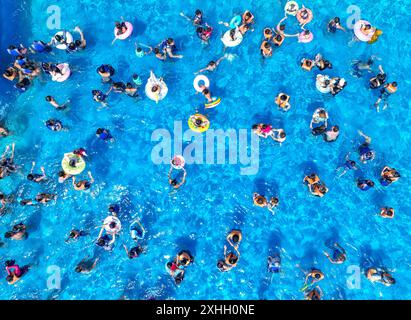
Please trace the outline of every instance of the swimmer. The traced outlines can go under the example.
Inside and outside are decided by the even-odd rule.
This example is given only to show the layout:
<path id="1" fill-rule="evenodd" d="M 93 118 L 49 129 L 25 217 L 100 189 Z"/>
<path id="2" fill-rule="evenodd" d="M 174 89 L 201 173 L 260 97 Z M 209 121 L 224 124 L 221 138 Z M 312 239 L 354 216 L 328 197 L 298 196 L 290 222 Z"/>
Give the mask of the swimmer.
<path id="1" fill-rule="evenodd" d="M 243 24 L 239 26 L 238 29 L 238 30 L 241 34 L 242 35 L 246 35 L 244 34 L 250 30 L 250 25 L 248 24 Z M 233 40 L 234 42 L 233 36 L 231 37 Z"/>
<path id="2" fill-rule="evenodd" d="M 396 283 L 396 281 L 389 272 L 384 269 L 380 268 L 369 268 L 366 272 L 366 276 L 369 281 L 372 282 L 378 282 L 383 284 L 386 286 L 390 286 Z"/>
<path id="3" fill-rule="evenodd" d="M 15 57 L 20 56 L 25 56 L 27 54 L 28 50 L 21 44 L 17 47 L 13 45 L 10 45 L 7 49 L 6 51 L 11 55 Z"/>
<path id="4" fill-rule="evenodd" d="M 117 93 L 124 93 L 126 90 L 126 84 L 122 82 L 113 82 L 112 86 L 111 87 L 112 90 Z"/>
<path id="5" fill-rule="evenodd" d="M 167 39 L 162 41 L 157 47 L 159 47 L 160 45 L 161 50 L 171 58 L 179 58 L 177 59 L 183 58 L 183 55 L 178 55 L 174 54 L 174 52 L 176 49 L 174 39 L 170 38 Z"/>
<path id="6" fill-rule="evenodd" d="M 64 170 L 60 170 L 62 171 L 59 171 L 58 176 L 58 182 L 61 183 L 62 183 L 68 179 L 72 177 L 72 175 L 65 173 Z"/>
<path id="7" fill-rule="evenodd" d="M 345 162 L 344 165 L 336 169 L 338 170 L 343 169 L 343 172 L 337 177 L 340 177 L 347 173 L 350 170 L 358 170 L 358 168 L 356 162 L 353 160 L 349 159 L 349 154 L 347 154 L 345 158 Z"/>
<path id="8" fill-rule="evenodd" d="M 53 46 L 58 47 L 56 46 L 61 45 L 68 46 L 69 44 L 67 41 L 67 32 L 65 31 L 63 31 L 63 35 L 62 35 L 58 33 L 52 38 L 51 39 L 49 43 L 47 43 L 47 46 Z"/>
<path id="9" fill-rule="evenodd" d="M 260 52 L 263 58 L 267 58 L 272 56 L 273 52 L 273 50 L 269 42 L 265 40 L 266 41 L 263 41 L 260 47 Z"/>
<path id="10" fill-rule="evenodd" d="M 179 183 L 176 178 L 172 178 L 171 174 L 172 174 L 173 169 L 171 166 L 168 175 L 168 179 L 169 183 L 174 189 L 178 189 L 179 188 L 185 183 L 186 179 L 187 172 L 186 171 L 184 168 L 179 169 L 182 170 L 183 174 L 183 176 L 181 182 Z"/>
<path id="11" fill-rule="evenodd" d="M 383 69 L 381 65 L 379 65 L 378 70 L 379 68 L 379 73 L 375 76 L 370 79 L 369 81 L 369 85 L 371 89 L 377 89 L 381 87 L 385 84 L 387 76 Z"/>
<path id="12" fill-rule="evenodd" d="M 315 196 L 319 197 L 323 197 L 329 191 L 328 189 L 323 182 L 317 182 L 319 183 L 309 184 L 308 186 L 310 193 Z"/>
<path id="13" fill-rule="evenodd" d="M 115 234 L 108 234 L 102 235 L 103 229 L 102 230 L 95 244 L 100 247 L 107 251 L 111 251 L 113 249 L 114 245 L 116 239 Z"/>
<path id="14" fill-rule="evenodd" d="M 167 54 L 163 52 L 161 52 L 159 48 L 154 48 L 154 53 L 156 58 L 160 60 L 165 61 L 167 57 Z"/>
<path id="15" fill-rule="evenodd" d="M 8 129 L 2 126 L 0 126 L 0 137 L 6 137 L 10 135 L 10 133 Z"/>
<path id="16" fill-rule="evenodd" d="M 16 264 L 14 260 L 7 260 L 5 263 L 6 270 L 7 274 L 6 281 L 7 279 L 8 284 L 13 284 L 20 280 L 23 275 L 29 270 L 30 266 L 26 266 L 22 267 Z"/>
<path id="17" fill-rule="evenodd" d="M 194 26 L 199 26 L 203 25 L 203 14 L 201 10 L 197 9 L 195 12 L 194 16 L 195 17 L 191 18 L 187 16 L 182 12 L 180 12 L 180 16 L 181 16 L 187 20 L 193 23 Z"/>
<path id="18" fill-rule="evenodd" d="M 102 108 L 103 107 L 108 107 L 106 100 L 109 94 L 113 88 L 114 87 L 110 87 L 109 91 L 106 93 L 101 92 L 103 91 L 97 90 L 92 90 L 93 100 L 97 102 L 100 102 Z"/>
<path id="19" fill-rule="evenodd" d="M 314 65 L 314 61 L 309 59 L 303 58 L 301 61 L 301 68 L 307 71 L 311 71 L 315 64 Z"/>
<path id="20" fill-rule="evenodd" d="M 15 225 L 14 225 L 11 231 L 7 231 L 4 236 L 6 239 L 19 240 L 23 240 L 27 239 L 28 235 L 27 231 L 26 230 L 26 225 L 22 224 L 24 223 L 20 223 Z"/>
<path id="21" fill-rule="evenodd" d="M 334 18 L 328 22 L 327 28 L 328 32 L 333 33 L 334 33 L 338 30 L 342 30 L 342 31 L 346 32 L 345 28 L 342 27 L 340 22 L 340 18 L 338 17 L 336 17 Z"/>
<path id="22" fill-rule="evenodd" d="M 138 89 L 132 85 L 132 84 L 128 82 L 126 85 L 125 90 L 125 94 L 131 97 L 136 97 L 140 96 L 138 94 Z"/>
<path id="23" fill-rule="evenodd" d="M 313 14 L 311 10 L 307 8 L 304 7 L 304 4 L 301 9 L 297 11 L 296 17 L 300 24 L 301 28 L 302 28 L 313 19 Z"/>
<path id="24" fill-rule="evenodd" d="M 139 43 L 135 42 L 135 53 L 137 57 L 143 57 L 143 56 L 151 54 L 153 52 L 153 48 L 149 46 Z M 148 50 L 149 51 L 145 51 L 142 47 L 146 47 Z"/>
<path id="25" fill-rule="evenodd" d="M 280 273 L 281 271 L 281 259 L 279 254 L 277 254 L 273 256 L 269 256 L 267 259 L 267 266 L 268 272 L 273 273 Z"/>
<path id="26" fill-rule="evenodd" d="M 235 230 L 233 229 L 227 236 L 227 238 L 226 238 L 228 242 L 233 248 L 238 249 L 239 246 L 242 240 L 242 232 L 239 230 Z"/>
<path id="27" fill-rule="evenodd" d="M 100 139 L 104 141 L 114 142 L 112 141 L 114 141 L 114 137 L 113 137 L 108 129 L 102 128 L 98 128 L 96 131 L 96 136 Z"/>
<path id="28" fill-rule="evenodd" d="M 44 167 L 41 167 L 40 169 L 42 173 L 42 174 L 33 173 L 34 168 L 36 163 L 33 160 L 32 165 L 32 167 L 30 172 L 27 176 L 27 178 L 30 182 L 31 181 L 38 183 L 43 181 L 46 179 L 46 175 L 45 172 Z"/>
<path id="29" fill-rule="evenodd" d="M 291 107 L 290 102 L 289 104 L 290 98 L 290 96 L 284 93 L 279 93 L 281 94 L 278 94 L 275 100 L 275 103 L 284 111 L 288 111 Z"/>
<path id="30" fill-rule="evenodd" d="M 321 54 L 316 54 L 314 62 L 318 69 L 322 71 L 328 68 L 331 69 L 332 69 L 332 65 L 329 61 L 324 59 Z"/>
<path id="31" fill-rule="evenodd" d="M 253 201 L 254 205 L 264 208 L 267 208 L 270 212 L 274 214 L 275 213 L 273 209 L 279 205 L 279 199 L 276 197 L 271 197 L 269 203 L 267 200 L 264 196 L 257 194 L 259 193 L 254 193 L 253 196 Z"/>
<path id="32" fill-rule="evenodd" d="M 347 84 L 346 80 L 343 78 L 336 77 L 331 79 L 330 87 L 331 91 L 330 91 L 333 96 L 334 96 L 343 90 Z"/>
<path id="33" fill-rule="evenodd" d="M 380 212 L 380 216 L 382 216 L 384 218 L 394 218 L 395 210 L 393 208 L 389 207 L 383 207 Z"/>
<path id="34" fill-rule="evenodd" d="M 224 261 L 225 260 L 219 260 L 217 263 L 217 268 L 222 272 L 226 272 L 232 269 L 232 267 L 227 265 Z"/>
<path id="35" fill-rule="evenodd" d="M 79 149 L 75 149 L 73 152 L 73 154 L 77 155 L 83 158 L 87 157 L 88 156 L 87 151 L 83 148 L 77 148 Z"/>
<path id="36" fill-rule="evenodd" d="M 73 176 L 72 179 L 72 184 L 75 190 L 80 191 L 84 191 L 90 189 L 93 183 L 95 182 L 93 177 L 90 171 L 88 171 L 88 175 L 90 179 L 90 181 L 86 180 L 81 180 L 77 182 L 76 181 L 76 177 Z"/>
<path id="37" fill-rule="evenodd" d="M 178 267 L 186 267 L 193 263 L 194 261 L 194 259 L 190 252 L 187 250 L 181 250 L 177 255 L 175 259 L 175 261 Z"/>
<path id="38" fill-rule="evenodd" d="M 370 147 L 371 141 L 371 137 L 368 136 L 363 133 L 362 131 L 358 130 L 359 135 L 363 137 L 365 139 L 364 143 L 363 143 L 359 146 L 358 151 L 360 155 L 360 159 L 363 164 L 367 163 L 367 161 L 371 161 L 375 159 L 375 151 Z"/>
<path id="39" fill-rule="evenodd" d="M 212 95 L 211 93 L 209 89 L 209 88 L 204 85 L 199 85 L 200 90 L 201 88 L 201 93 L 206 99 L 208 103 L 214 102 L 213 101 Z M 198 92 L 195 93 L 198 94 Z"/>
<path id="40" fill-rule="evenodd" d="M 86 257 L 79 262 L 75 269 L 75 272 L 80 273 L 87 274 L 91 272 L 96 266 L 99 259 L 98 257 L 93 261 L 92 259 L 88 259 L 88 257 Z"/>
<path id="41" fill-rule="evenodd" d="M 331 130 L 326 131 L 323 135 L 324 141 L 328 142 L 332 142 L 336 141 L 339 136 L 340 133 L 339 128 L 337 125 L 335 125 L 331 127 Z"/>
<path id="42" fill-rule="evenodd" d="M 46 126 L 49 130 L 58 132 L 61 131 L 68 131 L 68 129 L 67 127 L 63 127 L 63 125 L 61 121 L 57 119 L 50 119 L 45 122 L 45 124 Z"/>
<path id="43" fill-rule="evenodd" d="M 380 175 L 381 177 L 380 181 L 383 186 L 387 186 L 394 182 L 396 182 L 401 176 L 399 172 L 395 169 L 388 166 L 385 166 L 382 170 Z"/>
<path id="44" fill-rule="evenodd" d="M 107 64 L 103 64 L 97 68 L 97 73 L 101 76 L 102 80 L 103 83 L 107 83 L 112 82 L 112 81 L 111 77 L 115 74 L 115 70 L 112 66 Z"/>
<path id="45" fill-rule="evenodd" d="M 272 39 L 273 35 L 273 31 L 272 29 L 267 27 L 268 28 L 264 28 L 263 32 L 263 36 L 265 40 L 270 41 Z"/>
<path id="46" fill-rule="evenodd" d="M 5 150 L 1 157 L 0 162 L 0 179 L 2 179 L 6 177 L 15 172 L 16 172 L 17 168 L 17 167 L 14 162 L 14 155 L 15 145 L 13 142 L 10 156 L 8 156 L 9 150 L 9 146 L 7 145 Z"/>
<path id="47" fill-rule="evenodd" d="M 44 204 L 57 199 L 57 194 L 50 194 L 44 193 L 40 193 L 36 195 L 35 200 L 37 203 L 41 203 Z"/>
<path id="48" fill-rule="evenodd" d="M 286 134 L 284 130 L 282 129 L 277 129 L 273 128 L 272 131 L 273 134 L 271 136 L 273 140 L 280 143 L 280 146 L 286 139 Z"/>
<path id="49" fill-rule="evenodd" d="M 141 221 L 137 220 L 136 221 L 132 223 L 132 225 L 130 229 L 131 236 L 134 241 L 138 241 L 140 239 L 144 238 L 146 231 L 146 230 L 140 222 Z M 134 225 L 135 224 L 139 225 L 138 226 L 138 227 Z"/>
<path id="50" fill-rule="evenodd" d="M 318 286 L 316 286 L 316 287 L 305 292 L 305 299 L 308 300 L 321 300 L 321 298 L 323 295 L 323 293 L 320 287 Z"/>
<path id="51" fill-rule="evenodd" d="M 84 50 L 86 48 L 86 44 L 87 44 L 85 39 L 83 31 L 81 30 L 79 26 L 76 26 L 74 29 L 74 31 L 79 33 L 80 37 L 80 40 L 75 40 L 74 43 L 76 47 L 77 50 Z"/>
<path id="52" fill-rule="evenodd" d="M 236 267 L 240 257 L 240 253 L 236 247 L 233 247 L 235 253 L 231 252 L 227 252 L 227 247 L 225 244 L 224 249 L 224 261 L 227 267 L 228 266 L 231 270 L 231 268 Z"/>
<path id="53" fill-rule="evenodd" d="M 133 83 L 137 86 L 139 87 L 140 86 L 143 84 L 142 80 L 140 76 L 136 74 L 133 74 L 132 79 Z"/>
<path id="54" fill-rule="evenodd" d="M 126 246 L 126 245 L 123 244 L 123 246 L 129 259 L 138 258 L 142 252 L 143 254 L 144 252 L 144 250 L 142 246 L 138 245 L 137 246 L 132 248 L 129 251 Z"/>
<path id="55" fill-rule="evenodd" d="M 117 204 L 110 204 L 108 208 L 108 211 L 114 215 L 117 215 L 119 213 L 120 209 L 119 205 Z"/>
<path id="56" fill-rule="evenodd" d="M 284 35 L 280 34 L 276 34 L 272 39 L 272 43 L 273 42 L 275 47 L 280 47 L 282 44 L 285 38 L 284 39 Z"/>
<path id="57" fill-rule="evenodd" d="M 256 124 L 252 126 L 252 132 L 263 138 L 267 138 L 273 134 L 272 131 L 272 126 L 268 124 Z"/>
<path id="58" fill-rule="evenodd" d="M 174 280 L 176 285 L 178 285 L 183 281 L 184 277 L 185 271 L 183 268 L 179 268 L 175 261 L 171 261 L 173 262 L 168 262 L 166 266 L 167 266 L 167 269 L 170 275 Z"/>
<path id="59" fill-rule="evenodd" d="M 207 24 L 203 25 L 205 26 L 198 26 L 196 29 L 196 33 L 203 43 L 208 44 L 209 42 L 209 40 L 212 34 L 213 28 L 211 27 Z"/>
<path id="60" fill-rule="evenodd" d="M 30 46 L 29 48 L 30 52 L 34 54 L 39 53 L 49 53 L 54 54 L 50 51 L 52 51 L 52 47 L 48 44 L 40 40 L 35 40 Z"/>
<path id="61" fill-rule="evenodd" d="M 210 61 L 205 68 L 201 69 L 193 74 L 198 74 L 203 72 L 206 71 L 212 72 L 215 71 L 221 62 L 222 60 L 226 59 L 226 56 L 224 56 L 215 61 Z"/>
<path id="62" fill-rule="evenodd" d="M 312 132 L 313 135 L 317 135 L 322 134 L 324 133 L 328 125 L 328 119 L 329 117 L 327 111 L 323 108 L 318 108 L 314 111 L 310 124 L 310 128 Z M 316 126 L 313 125 L 318 125 Z"/>
<path id="63" fill-rule="evenodd" d="M 17 68 L 13 67 L 8 67 L 3 74 L 3 77 L 8 80 L 11 81 L 12 81 L 19 77 L 20 73 L 20 72 Z"/>
<path id="64" fill-rule="evenodd" d="M 46 96 L 46 101 L 50 103 L 55 109 L 60 110 L 64 110 L 69 105 L 70 101 L 70 100 L 62 104 L 61 105 L 57 103 L 55 99 L 51 96 Z"/>
<path id="65" fill-rule="evenodd" d="M 14 201 L 14 197 L 12 196 L 8 196 L 1 192 L 0 193 L 0 205 L 1 203 L 0 212 L 0 216 L 4 214 L 5 213 L 6 205 L 13 202 Z"/>
<path id="66" fill-rule="evenodd" d="M 357 187 L 361 189 L 362 191 L 366 191 L 373 187 L 374 187 L 374 182 L 372 180 L 364 179 L 357 179 Z"/>
<path id="67" fill-rule="evenodd" d="M 329 248 L 333 250 L 333 254 L 331 258 L 330 254 L 325 251 L 323 251 L 324 254 L 328 259 L 331 263 L 336 264 L 341 264 L 345 262 L 346 258 L 346 252 L 344 248 L 342 248 L 337 242 L 331 247 Z"/>
<path id="68" fill-rule="evenodd" d="M 311 285 L 320 281 L 324 279 L 324 274 L 318 269 L 316 269 L 314 268 L 307 272 L 302 269 L 301 268 L 298 264 L 297 266 L 304 272 L 305 276 L 305 280 L 304 284 L 307 285 Z M 309 280 L 311 280 L 310 283 L 309 282 L 308 284 Z"/>
<path id="69" fill-rule="evenodd" d="M 255 22 L 254 19 L 254 15 L 248 10 L 247 10 L 243 13 L 242 18 L 242 24 L 247 24 L 245 25 L 253 24 Z"/>
<path id="70" fill-rule="evenodd" d="M 372 56 L 365 62 L 364 62 L 360 60 L 353 60 L 351 63 L 352 69 L 350 73 L 355 77 L 359 78 L 363 76 L 364 71 L 366 71 L 369 73 L 373 72 L 372 71 L 372 67 L 374 63 L 374 60 L 378 58 L 376 56 Z"/>
<path id="71" fill-rule="evenodd" d="M 388 97 L 396 92 L 398 88 L 397 87 L 397 82 L 393 82 L 387 84 L 381 89 L 379 98 L 377 100 L 374 105 L 376 108 L 378 113 L 379 111 L 379 105 L 381 101 L 385 101 L 384 102 L 383 110 L 384 110 L 388 107 L 388 103 L 387 101 Z"/>
<path id="72" fill-rule="evenodd" d="M 87 236 L 88 234 L 89 233 L 81 230 L 73 229 L 72 229 L 69 234 L 68 237 L 65 241 L 67 243 L 71 241 L 72 240 L 77 240 L 81 237 L 83 236 Z"/>

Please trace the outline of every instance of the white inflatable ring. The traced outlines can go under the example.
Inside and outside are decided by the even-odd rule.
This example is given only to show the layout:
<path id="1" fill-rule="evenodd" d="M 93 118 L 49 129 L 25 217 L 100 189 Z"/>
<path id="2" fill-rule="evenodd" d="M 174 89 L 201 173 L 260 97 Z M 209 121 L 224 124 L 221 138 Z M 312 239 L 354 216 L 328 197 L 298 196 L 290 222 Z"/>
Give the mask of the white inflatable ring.
<path id="1" fill-rule="evenodd" d="M 58 64 L 57 67 L 59 68 L 62 73 L 60 76 L 60 74 L 56 75 L 52 75 L 52 81 L 61 82 L 63 82 L 68 79 L 71 73 L 71 71 L 68 63 L 61 63 L 63 64 Z"/>
<path id="2" fill-rule="evenodd" d="M 298 39 L 298 41 L 301 43 L 308 43 L 312 41 L 314 37 L 313 33 L 311 31 L 307 37 L 304 32 L 303 30 L 300 34 L 299 32 Z"/>
<path id="3" fill-rule="evenodd" d="M 361 30 L 362 25 L 368 24 L 371 25 L 368 21 L 364 20 L 360 20 L 356 22 L 354 26 L 354 32 L 355 36 L 361 41 L 363 42 L 367 42 L 370 41 L 375 32 L 375 28 L 373 32 L 368 35 L 365 35 Z"/>
<path id="4" fill-rule="evenodd" d="M 204 83 L 204 86 L 208 88 L 210 86 L 210 82 L 208 78 L 204 75 L 198 75 L 194 78 L 193 85 L 193 86 L 196 91 L 201 93 L 204 90 L 200 88 L 199 83 L 201 81 L 205 82 Z"/>
<path id="5" fill-rule="evenodd" d="M 230 32 L 232 30 L 229 30 L 225 33 L 221 39 L 221 40 L 226 47 L 233 47 L 237 46 L 241 43 L 243 39 L 243 35 L 241 33 L 237 28 L 236 31 L 235 35 L 236 39 L 234 40 L 231 39 Z"/>
<path id="6" fill-rule="evenodd" d="M 125 22 L 125 23 L 127 30 L 126 32 L 118 36 L 117 35 L 116 28 L 114 28 L 114 34 L 115 38 L 122 40 L 126 39 L 127 38 L 132 34 L 133 28 L 132 24 L 129 22 Z"/>
<path id="7" fill-rule="evenodd" d="M 117 234 L 121 229 L 121 223 L 119 219 L 115 216 L 108 216 L 104 221 L 104 228 L 108 234 Z M 115 228 L 111 228 L 110 225 L 113 221 L 116 225 Z"/>
<path id="8" fill-rule="evenodd" d="M 328 86 L 324 88 L 321 84 L 322 82 L 326 80 L 330 80 L 331 79 L 327 76 L 322 75 L 318 75 L 317 78 L 316 82 L 316 86 L 317 90 L 321 92 L 322 93 L 329 93 L 331 90 L 330 86 Z"/>
<path id="9" fill-rule="evenodd" d="M 177 155 L 173 157 L 173 158 L 170 162 L 170 163 L 173 168 L 178 170 L 183 168 L 185 165 L 185 161 L 184 157 L 180 155 Z"/>
<path id="10" fill-rule="evenodd" d="M 299 6 L 297 2 L 295 1 L 288 1 L 285 6 L 284 9 L 285 13 L 293 16 L 297 16 L 296 15 L 299 9 Z M 292 12 L 291 10 L 291 6 L 294 5 L 295 7 L 295 8 Z"/>
<path id="11" fill-rule="evenodd" d="M 68 46 L 67 44 L 69 44 L 73 42 L 73 37 L 71 33 L 67 31 L 58 31 L 53 38 L 57 35 L 61 35 L 65 40 L 65 43 L 61 44 L 57 44 L 56 47 L 58 49 L 62 50 L 66 50 Z"/>
<path id="12" fill-rule="evenodd" d="M 148 81 L 145 87 L 145 92 L 148 98 L 152 100 L 157 102 L 165 98 L 168 92 L 168 88 L 164 81 L 159 82 L 155 83 Z M 159 85 L 160 87 L 160 94 L 153 93 L 151 90 L 151 88 L 155 85 Z"/>

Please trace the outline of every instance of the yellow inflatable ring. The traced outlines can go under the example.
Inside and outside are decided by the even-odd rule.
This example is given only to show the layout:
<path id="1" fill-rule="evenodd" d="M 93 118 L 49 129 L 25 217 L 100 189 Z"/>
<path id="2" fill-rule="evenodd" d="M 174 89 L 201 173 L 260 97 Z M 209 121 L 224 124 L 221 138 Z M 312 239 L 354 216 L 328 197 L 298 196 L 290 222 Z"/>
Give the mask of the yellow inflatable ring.
<path id="1" fill-rule="evenodd" d="M 192 131 L 201 133 L 206 131 L 209 129 L 210 125 L 210 123 L 208 119 L 203 115 L 199 114 L 197 114 L 190 116 L 190 118 L 188 120 L 188 125 L 189 127 Z"/>
<path id="2" fill-rule="evenodd" d="M 84 171 L 86 164 L 83 158 L 80 156 L 73 153 L 66 153 L 61 163 L 63 171 L 67 174 L 73 175 L 77 175 Z M 75 166 L 71 166 L 69 162 L 73 160 L 77 161 L 76 162 Z"/>

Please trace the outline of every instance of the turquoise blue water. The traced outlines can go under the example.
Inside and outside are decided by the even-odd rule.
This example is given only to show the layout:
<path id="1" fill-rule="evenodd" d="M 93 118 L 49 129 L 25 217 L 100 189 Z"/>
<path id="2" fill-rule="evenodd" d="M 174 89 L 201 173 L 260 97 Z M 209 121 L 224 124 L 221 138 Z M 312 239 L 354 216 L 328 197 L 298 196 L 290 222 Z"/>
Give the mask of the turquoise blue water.
<path id="1" fill-rule="evenodd" d="M 324 271 L 325 279 L 320 283 L 325 299 L 410 299 L 410 165 L 410 82 L 408 73 L 411 68 L 409 15 L 403 2 L 335 1 L 304 3 L 314 12 L 314 19 L 308 26 L 316 38 L 309 44 L 300 44 L 290 38 L 263 64 L 259 51 L 263 28 L 276 25 L 283 15 L 284 1 L 170 1 L 166 2 L 136 1 L 1 1 L 1 69 L 12 61 L 5 53 L 8 44 L 29 43 L 36 39 L 48 40 L 56 31 L 47 28 L 47 8 L 51 5 L 61 6 L 62 28 L 72 29 L 78 24 L 84 31 L 88 46 L 86 51 L 70 55 L 60 51 L 50 57 L 38 57 L 39 61 L 69 62 L 74 72 L 67 82 L 37 81 L 25 94 L 18 94 L 6 80 L 0 80 L 0 117 L 14 134 L 0 141 L 0 148 L 16 142 L 16 162 L 23 172 L 0 180 L 0 191 L 29 198 L 42 191 L 59 193 L 57 202 L 41 207 L 22 207 L 14 202 L 1 219 L 0 233 L 4 235 L 15 223 L 24 222 L 28 225 L 29 238 L 25 241 L 8 241 L 0 250 L 1 263 L 13 257 L 20 265 L 31 264 L 33 269 L 13 287 L 1 280 L 0 299 L 149 299 L 302 299 L 303 274 L 296 264 L 305 269 L 315 267 Z M 159 127 L 173 131 L 174 120 L 181 120 L 186 130 L 186 120 L 203 101 L 192 89 L 193 73 L 221 55 L 224 47 L 218 37 L 227 30 L 216 22 L 228 19 L 246 9 L 252 10 L 256 18 L 255 31 L 248 33 L 240 46 L 226 51 L 238 55 L 232 62 L 223 61 L 217 72 L 209 75 L 215 95 L 221 96 L 223 102 L 208 114 L 213 128 L 234 129 L 250 128 L 253 123 L 268 122 L 287 131 L 287 141 L 280 147 L 270 141 L 260 141 L 260 172 L 251 176 L 239 175 L 240 165 L 187 165 L 187 183 L 176 193 L 171 195 L 167 178 L 168 164 L 156 165 L 151 162 L 152 132 Z M 145 81 L 151 69 L 163 76 L 170 89 L 167 97 L 157 105 L 146 98 L 138 101 L 114 93 L 109 96 L 110 109 L 98 111 L 90 90 L 104 88 L 95 70 L 102 63 L 111 64 L 116 70 L 115 79 L 128 81 L 133 73 L 139 73 Z M 110 203 L 120 203 L 120 217 L 126 230 L 134 217 L 138 216 L 148 231 L 145 243 L 148 252 L 137 259 L 128 260 L 121 244 L 133 244 L 127 232 L 122 233 L 113 252 L 100 252 L 93 243 Z M 349 72 L 351 60 L 367 57 L 377 55 L 390 81 L 398 81 L 399 91 L 390 98 L 390 108 L 378 114 L 372 107 L 377 93 L 367 89 L 368 78 L 353 78 Z M 89 193 L 78 193 L 68 183 L 61 185 L 56 180 L 62 155 L 76 147 L 86 147 L 90 156 L 88 166 L 96 181 Z M 361 8 L 361 15 L 385 32 L 375 45 L 360 43 L 349 45 L 353 32 L 327 34 L 325 27 L 328 20 L 338 15 L 343 22 L 352 14 L 346 11 L 351 4 Z M 315 72 L 307 73 L 300 70 L 299 61 L 304 56 L 312 56 L 321 52 L 335 67 L 323 73 L 344 77 L 349 85 L 334 98 L 320 94 L 315 88 Z M 376 161 L 361 166 L 361 172 L 349 173 L 339 180 L 335 171 L 348 151 L 357 161 L 358 128 L 370 135 L 377 154 Z M 168 36 L 173 36 L 184 59 L 163 63 L 151 56 L 140 59 L 134 55 L 134 41 L 155 45 Z M 312 113 L 318 105 L 327 108 L 332 122 L 340 125 L 341 135 L 337 142 L 328 144 L 310 135 L 309 126 Z M 226 273 L 217 271 L 216 262 L 222 257 L 225 238 L 231 228 L 242 229 L 241 257 L 237 267 Z M 196 262 L 187 269 L 183 283 L 177 288 L 163 267 L 180 249 L 190 249 Z M 375 190 L 360 192 L 353 180 L 359 175 L 376 180 L 384 164 L 400 170 L 401 179 L 385 189 L 377 183 Z M 208 47 L 201 45 L 191 25 L 178 14 L 182 11 L 189 15 L 197 8 L 203 9 L 205 20 L 216 29 Z M 314 168 L 331 191 L 322 199 L 312 197 L 302 183 L 303 175 Z M 398 282 L 389 288 L 368 282 L 363 273 L 369 266 L 383 266 L 389 269 Z M 322 253 L 329 241 L 337 241 L 347 250 L 348 258 L 344 265 L 331 265 Z M 252 195 L 254 191 L 280 197 L 280 205 L 275 216 L 253 205 Z M 134 24 L 132 38 L 112 44 L 113 24 L 121 16 Z M 44 166 L 52 181 L 43 185 L 30 184 L 25 178 L 32 161 Z M 283 274 L 270 276 L 266 270 L 267 255 L 277 251 L 281 253 Z M 73 271 L 77 263 L 86 256 L 101 258 L 90 275 L 79 275 Z M 288 113 L 280 113 L 273 104 L 275 95 L 283 90 L 290 94 L 292 107 Z M 360 289 L 347 288 L 347 268 L 351 265 L 361 268 Z M 44 101 L 45 95 L 53 95 L 59 101 L 72 100 L 69 112 L 56 111 Z M 48 289 L 49 266 L 59 266 L 62 278 L 61 289 Z M 117 140 L 112 145 L 96 140 L 94 132 L 99 127 L 109 128 Z M 71 129 L 67 132 L 51 132 L 43 125 L 48 118 L 58 118 Z M 71 228 L 89 230 L 91 235 L 69 244 L 63 242 Z M 396 211 L 395 219 L 382 219 L 378 214 L 382 206 L 394 207 Z"/>

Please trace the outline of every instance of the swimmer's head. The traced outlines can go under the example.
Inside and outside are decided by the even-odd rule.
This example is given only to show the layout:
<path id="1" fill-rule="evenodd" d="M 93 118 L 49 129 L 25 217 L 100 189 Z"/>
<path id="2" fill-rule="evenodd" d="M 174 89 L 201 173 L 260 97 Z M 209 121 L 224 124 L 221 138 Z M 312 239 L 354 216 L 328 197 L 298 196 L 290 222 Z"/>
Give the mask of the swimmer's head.
<path id="1" fill-rule="evenodd" d="M 397 87 L 397 82 L 393 82 L 390 84 L 394 87 Z"/>
<path id="2" fill-rule="evenodd" d="M 340 18 L 339 17 L 335 17 L 334 19 L 335 23 L 340 23 Z"/>
<path id="3" fill-rule="evenodd" d="M 75 42 L 74 42 L 76 47 L 80 47 L 82 43 L 80 40 L 75 40 Z"/>
<path id="4" fill-rule="evenodd" d="M 159 90 L 159 86 L 158 85 L 154 85 L 151 89 L 152 92 L 154 93 L 158 91 Z"/>
<path id="5" fill-rule="evenodd" d="M 8 239 L 12 237 L 14 234 L 12 231 L 9 231 L 5 233 L 4 236 L 4 237 Z"/>
<path id="6" fill-rule="evenodd" d="M 154 48 L 154 53 L 157 54 L 161 51 L 157 48 Z"/>
<path id="7" fill-rule="evenodd" d="M 176 186 L 177 184 L 177 183 L 176 179 L 174 179 L 170 181 L 170 183 L 172 186 Z"/>
<path id="8" fill-rule="evenodd" d="M 332 131 L 335 132 L 339 132 L 339 127 L 336 125 L 332 127 Z"/>
<path id="9" fill-rule="evenodd" d="M 47 102 L 52 102 L 50 101 L 54 100 L 52 96 L 46 96 L 46 98 L 45 98 Z"/>
<path id="10" fill-rule="evenodd" d="M 283 31 L 285 30 L 285 24 L 281 24 L 279 27 L 280 30 Z"/>
<path id="11" fill-rule="evenodd" d="M 204 95 L 209 94 L 209 88 L 208 90 L 207 88 L 202 91 L 202 92 Z"/>
<path id="12" fill-rule="evenodd" d="M 233 243 L 238 243 L 240 238 L 239 239 L 239 235 L 237 234 L 235 234 L 232 238 Z"/>
<path id="13" fill-rule="evenodd" d="M 196 31 L 199 35 L 200 34 L 205 30 L 201 27 L 197 27 Z"/>
<path id="14" fill-rule="evenodd" d="M 167 42 L 169 45 L 173 45 L 174 43 L 174 39 L 173 38 L 169 38 L 168 37 Z"/>
<path id="15" fill-rule="evenodd" d="M 61 42 L 64 40 L 63 36 L 59 35 L 61 34 L 56 34 L 54 38 L 55 38 L 56 41 Z"/>
<path id="16" fill-rule="evenodd" d="M 224 262 L 220 260 L 217 262 L 217 266 L 220 270 L 221 269 L 224 267 Z"/>
<path id="17" fill-rule="evenodd" d="M 101 238 L 98 239 L 96 244 L 101 247 L 105 246 L 106 242 L 105 239 Z"/>
<path id="18" fill-rule="evenodd" d="M 79 273 L 83 270 L 81 266 L 78 266 L 75 268 L 75 272 Z"/>
<path id="19" fill-rule="evenodd" d="M 72 42 L 68 45 L 68 49 L 73 51 L 77 49 L 75 48 L 77 48 L 75 43 L 73 42 Z"/>
<path id="20" fill-rule="evenodd" d="M 99 127 L 96 131 L 96 134 L 100 134 L 103 133 L 104 129 L 100 128 Z"/>
<path id="21" fill-rule="evenodd" d="M 31 181 L 34 179 L 34 175 L 30 173 L 30 174 L 27 175 L 27 179 Z"/>
<path id="22" fill-rule="evenodd" d="M 202 16 L 202 11 L 198 9 L 195 11 L 195 15 L 198 16 Z"/>
<path id="23" fill-rule="evenodd" d="M 279 34 L 277 34 L 275 38 L 277 41 L 281 41 L 283 38 L 283 36 Z"/>
<path id="24" fill-rule="evenodd" d="M 285 138 L 286 137 L 286 133 L 283 131 L 281 131 L 280 136 L 280 138 Z"/>

